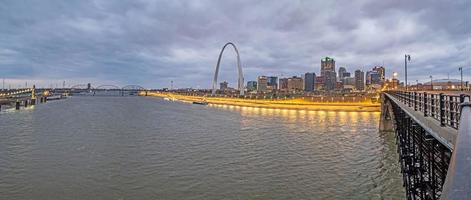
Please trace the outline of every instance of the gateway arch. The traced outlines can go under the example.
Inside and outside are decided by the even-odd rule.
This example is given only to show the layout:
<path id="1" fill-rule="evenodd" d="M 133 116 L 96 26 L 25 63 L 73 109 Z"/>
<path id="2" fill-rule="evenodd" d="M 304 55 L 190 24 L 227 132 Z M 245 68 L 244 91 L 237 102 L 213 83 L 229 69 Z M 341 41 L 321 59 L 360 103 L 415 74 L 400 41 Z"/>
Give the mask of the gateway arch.
<path id="1" fill-rule="evenodd" d="M 229 42 L 223 46 L 219 55 L 216 67 L 214 78 L 213 80 L 212 95 L 214 95 L 216 94 L 217 86 L 217 82 L 220 64 L 222 56 L 224 51 L 227 46 L 232 46 L 234 49 L 236 53 L 237 57 L 238 77 L 238 90 L 240 91 L 240 95 L 244 95 L 244 81 L 243 74 L 241 66 L 239 53 L 237 48 L 233 43 Z"/>

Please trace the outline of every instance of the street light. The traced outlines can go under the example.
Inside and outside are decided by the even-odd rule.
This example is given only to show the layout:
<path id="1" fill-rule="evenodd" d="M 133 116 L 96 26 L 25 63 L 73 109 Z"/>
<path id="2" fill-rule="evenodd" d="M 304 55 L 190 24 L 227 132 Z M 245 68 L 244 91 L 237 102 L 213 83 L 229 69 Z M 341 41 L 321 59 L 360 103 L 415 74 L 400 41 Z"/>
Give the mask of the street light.
<path id="1" fill-rule="evenodd" d="M 407 80 L 407 63 L 410 62 L 411 59 L 410 55 L 406 54 L 405 57 L 405 88 L 407 92 L 407 85 L 408 87 Z"/>
<path id="2" fill-rule="evenodd" d="M 462 92 L 463 90 L 463 68 L 461 67 L 459 67 L 459 69 L 461 76 L 461 86 L 460 87 Z"/>

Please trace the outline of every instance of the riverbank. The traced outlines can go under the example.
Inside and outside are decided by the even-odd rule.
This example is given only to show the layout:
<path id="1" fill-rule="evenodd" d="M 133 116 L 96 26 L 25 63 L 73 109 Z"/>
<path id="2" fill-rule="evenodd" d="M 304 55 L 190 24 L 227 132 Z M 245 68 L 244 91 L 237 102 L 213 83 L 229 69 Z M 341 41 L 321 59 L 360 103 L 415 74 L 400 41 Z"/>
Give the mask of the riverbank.
<path id="1" fill-rule="evenodd" d="M 270 108 L 285 109 L 308 110 L 317 110 L 340 111 L 350 111 L 373 112 L 380 112 L 380 103 L 362 102 L 321 102 L 323 103 L 307 101 L 302 99 L 278 100 L 247 99 L 236 98 L 216 97 L 188 96 L 170 93 L 148 93 L 147 96 L 153 96 L 165 98 L 173 99 L 190 103 L 196 101 L 205 101 L 210 104 L 225 105 L 244 106 L 249 107 Z"/>

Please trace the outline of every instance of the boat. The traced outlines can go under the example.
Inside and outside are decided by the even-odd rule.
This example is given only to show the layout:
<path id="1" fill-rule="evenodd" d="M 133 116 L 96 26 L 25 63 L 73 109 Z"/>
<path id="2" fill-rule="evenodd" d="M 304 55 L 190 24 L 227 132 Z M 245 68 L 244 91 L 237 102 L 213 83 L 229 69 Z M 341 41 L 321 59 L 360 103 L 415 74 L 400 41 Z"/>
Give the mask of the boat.
<path id="1" fill-rule="evenodd" d="M 48 96 L 46 97 L 48 101 L 49 100 L 59 100 L 63 98 L 63 96 L 61 95 L 54 95 L 52 96 Z"/>
<path id="2" fill-rule="evenodd" d="M 193 104 L 202 105 L 208 105 L 208 102 L 205 100 L 201 101 L 193 101 Z"/>

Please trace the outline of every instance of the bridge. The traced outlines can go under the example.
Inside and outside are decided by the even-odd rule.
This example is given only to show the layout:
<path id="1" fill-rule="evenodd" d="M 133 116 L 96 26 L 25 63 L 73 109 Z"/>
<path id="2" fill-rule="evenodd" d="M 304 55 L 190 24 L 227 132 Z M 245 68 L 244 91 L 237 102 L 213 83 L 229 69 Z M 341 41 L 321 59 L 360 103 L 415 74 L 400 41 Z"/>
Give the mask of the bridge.
<path id="1" fill-rule="evenodd" d="M 91 87 L 91 85 L 85 84 L 77 84 L 79 85 L 75 85 L 70 88 L 67 88 L 61 89 L 68 93 L 72 95 L 76 95 L 107 96 L 135 96 L 139 95 L 140 92 L 143 92 L 147 97 L 147 92 L 151 90 L 149 90 L 144 88 L 144 87 L 137 85 L 128 85 L 121 87 L 114 85 L 100 85 L 96 87 Z"/>
<path id="2" fill-rule="evenodd" d="M 395 133 L 400 165 L 407 199 L 471 199 L 471 111 L 470 96 L 466 94 L 394 91 L 381 93 L 381 106 L 380 131 L 391 131 Z"/>

